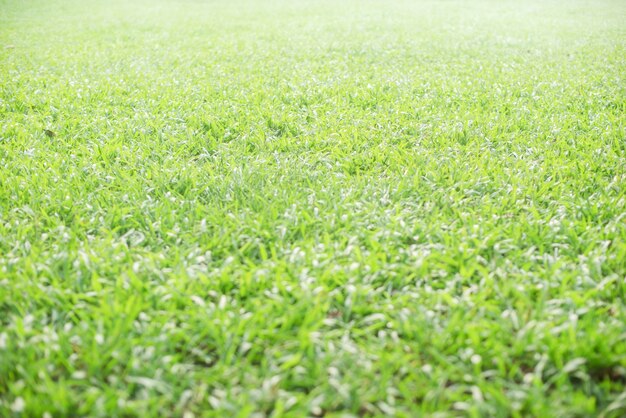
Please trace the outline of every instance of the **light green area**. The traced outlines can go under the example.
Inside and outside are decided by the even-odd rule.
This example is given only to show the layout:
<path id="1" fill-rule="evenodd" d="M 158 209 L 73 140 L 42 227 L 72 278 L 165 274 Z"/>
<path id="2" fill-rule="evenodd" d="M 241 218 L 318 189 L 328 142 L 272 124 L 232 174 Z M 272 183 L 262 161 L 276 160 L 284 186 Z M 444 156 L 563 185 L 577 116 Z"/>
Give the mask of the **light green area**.
<path id="1" fill-rule="evenodd" d="M 0 0 L 0 416 L 190 416 L 400 416 L 461 416 L 486 417 L 626 415 L 626 1 L 610 1 L 124 1 Z"/>

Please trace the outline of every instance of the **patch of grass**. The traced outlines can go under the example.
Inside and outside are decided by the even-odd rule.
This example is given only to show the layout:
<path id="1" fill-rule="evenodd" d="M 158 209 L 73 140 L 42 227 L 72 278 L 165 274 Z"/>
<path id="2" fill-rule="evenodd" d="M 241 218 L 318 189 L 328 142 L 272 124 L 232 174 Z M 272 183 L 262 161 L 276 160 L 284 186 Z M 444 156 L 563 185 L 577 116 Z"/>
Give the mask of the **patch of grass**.
<path id="1" fill-rule="evenodd" d="M 214 2 L 161 0 L 128 2 L 0 0 L 0 416 L 100 416 L 623 416 L 626 412 L 626 117 L 626 4 L 622 1 L 471 1 Z"/>

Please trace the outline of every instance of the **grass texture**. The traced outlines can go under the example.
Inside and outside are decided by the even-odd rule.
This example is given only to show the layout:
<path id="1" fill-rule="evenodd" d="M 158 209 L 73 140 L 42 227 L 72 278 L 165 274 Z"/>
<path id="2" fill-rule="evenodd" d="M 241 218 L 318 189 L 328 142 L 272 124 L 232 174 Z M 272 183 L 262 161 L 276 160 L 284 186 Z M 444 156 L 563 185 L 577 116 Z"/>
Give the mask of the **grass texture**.
<path id="1" fill-rule="evenodd" d="M 626 405 L 626 1 L 438 1 L 285 1 L 117 1 L 0 0 L 0 416 L 364 417 L 375 416 L 420 417 L 625 416 Z"/>

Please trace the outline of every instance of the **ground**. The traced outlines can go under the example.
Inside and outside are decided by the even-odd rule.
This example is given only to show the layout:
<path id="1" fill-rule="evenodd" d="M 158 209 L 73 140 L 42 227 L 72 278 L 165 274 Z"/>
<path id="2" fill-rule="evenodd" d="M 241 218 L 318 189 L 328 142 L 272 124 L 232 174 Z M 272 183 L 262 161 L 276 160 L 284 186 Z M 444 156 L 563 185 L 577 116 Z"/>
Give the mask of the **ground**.
<path id="1" fill-rule="evenodd" d="M 625 416 L 626 406 L 626 1 L 378 1 L 204 1 L 184 0 L 120 1 L 0 0 L 0 416 L 346 416 L 568 416 Z"/>

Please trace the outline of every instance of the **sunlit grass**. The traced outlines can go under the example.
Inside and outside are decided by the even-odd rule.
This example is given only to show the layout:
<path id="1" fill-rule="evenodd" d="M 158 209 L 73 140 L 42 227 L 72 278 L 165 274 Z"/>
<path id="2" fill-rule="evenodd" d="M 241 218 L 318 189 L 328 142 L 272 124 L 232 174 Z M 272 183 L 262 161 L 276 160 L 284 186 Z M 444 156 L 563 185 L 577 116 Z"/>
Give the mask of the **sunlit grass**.
<path id="1" fill-rule="evenodd" d="M 89 2 L 0 0 L 0 416 L 269 416 L 623 416 L 626 412 L 626 81 L 626 4 L 622 1 L 440 1 L 157 1 Z"/>

